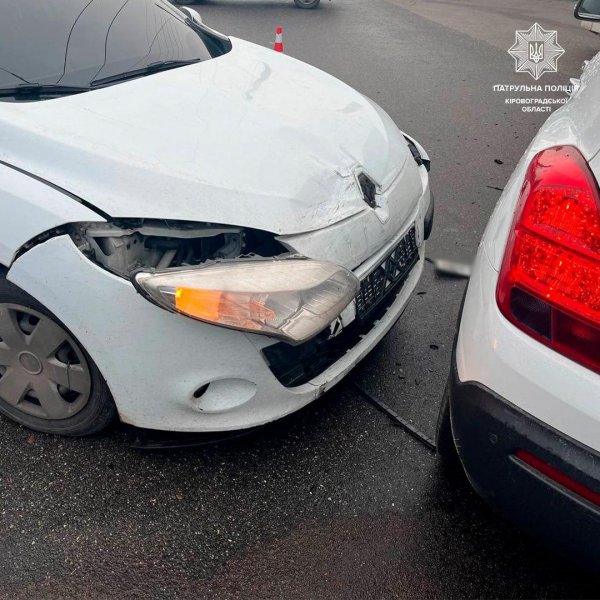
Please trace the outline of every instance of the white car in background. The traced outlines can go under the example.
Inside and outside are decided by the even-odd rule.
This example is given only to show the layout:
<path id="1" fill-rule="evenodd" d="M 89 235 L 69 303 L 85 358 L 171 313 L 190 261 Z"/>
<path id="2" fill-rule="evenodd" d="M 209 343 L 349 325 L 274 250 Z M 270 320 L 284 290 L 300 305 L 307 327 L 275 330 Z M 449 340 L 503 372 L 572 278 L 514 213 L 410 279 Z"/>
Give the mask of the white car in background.
<path id="1" fill-rule="evenodd" d="M 581 559 L 594 569 L 600 569 L 600 190 L 600 54 L 584 70 L 579 88 L 566 106 L 551 116 L 530 145 L 507 185 L 485 231 L 465 296 L 447 392 L 438 421 L 437 450 L 448 459 L 458 455 L 471 484 L 488 502 L 570 558 Z"/>
<path id="2" fill-rule="evenodd" d="M 193 11 L 176 8 L 165 0 L 55 0 L 51 3 L 23 0 L 2 6 L 0 37 L 0 412 L 39 431 L 76 435 L 98 431 L 117 414 L 125 422 L 150 429 L 211 432 L 251 428 L 290 414 L 323 394 L 352 369 L 392 327 L 404 309 L 422 273 L 425 244 L 434 217 L 428 177 L 429 159 L 418 143 L 404 135 L 381 108 L 340 81 L 297 60 L 207 28 Z"/>

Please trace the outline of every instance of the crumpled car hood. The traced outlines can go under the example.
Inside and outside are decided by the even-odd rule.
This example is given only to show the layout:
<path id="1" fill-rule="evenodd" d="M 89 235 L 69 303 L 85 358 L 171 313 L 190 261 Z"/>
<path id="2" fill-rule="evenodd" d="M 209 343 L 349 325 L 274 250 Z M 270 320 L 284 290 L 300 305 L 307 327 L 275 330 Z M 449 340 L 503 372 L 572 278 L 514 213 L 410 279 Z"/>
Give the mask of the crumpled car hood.
<path id="1" fill-rule="evenodd" d="M 111 217 L 135 217 L 223 223 L 266 230 L 281 234 L 292 234 L 320 229 L 367 209 L 353 174 L 362 167 L 383 188 L 397 176 L 410 156 L 405 140 L 390 118 L 372 102 L 335 78 L 292 58 L 234 38 L 232 51 L 218 58 L 74 96 L 29 103 L 0 103 L 0 159 L 65 189 Z"/>

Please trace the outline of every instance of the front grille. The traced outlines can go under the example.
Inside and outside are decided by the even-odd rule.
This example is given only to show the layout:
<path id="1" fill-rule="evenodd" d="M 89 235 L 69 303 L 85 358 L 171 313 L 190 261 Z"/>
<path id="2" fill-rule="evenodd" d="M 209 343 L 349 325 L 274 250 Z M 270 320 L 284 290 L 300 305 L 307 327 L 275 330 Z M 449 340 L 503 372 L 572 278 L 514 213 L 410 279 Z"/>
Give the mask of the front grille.
<path id="1" fill-rule="evenodd" d="M 363 279 L 359 293 L 356 298 L 356 319 L 336 337 L 332 337 L 329 328 L 301 345 L 294 346 L 281 342 L 265 348 L 262 352 L 270 369 L 280 382 L 287 387 L 299 386 L 315 378 L 340 359 L 344 354 L 358 343 L 362 337 L 371 330 L 376 320 L 380 319 L 398 296 L 410 272 L 419 259 L 414 226 L 375 269 Z"/>

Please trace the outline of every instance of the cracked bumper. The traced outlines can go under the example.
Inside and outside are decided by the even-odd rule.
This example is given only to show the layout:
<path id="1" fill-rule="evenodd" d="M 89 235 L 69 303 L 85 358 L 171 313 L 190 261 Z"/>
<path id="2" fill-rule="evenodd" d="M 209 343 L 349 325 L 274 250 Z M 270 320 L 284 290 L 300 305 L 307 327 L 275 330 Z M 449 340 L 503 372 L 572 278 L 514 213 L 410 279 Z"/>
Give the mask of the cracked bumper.
<path id="1" fill-rule="evenodd" d="M 420 249 L 419 261 L 413 268 L 395 300 L 384 315 L 360 341 L 324 372 L 306 384 L 292 388 L 285 388 L 270 371 L 260 351 L 274 341 L 268 338 L 226 329 L 199 322 L 158 308 L 137 294 L 130 282 L 108 273 L 86 259 L 65 235 L 35 247 L 16 261 L 7 276 L 11 281 L 38 299 L 68 327 L 92 357 L 109 385 L 122 421 L 149 429 L 196 432 L 214 432 L 250 428 L 281 418 L 305 406 L 339 382 L 386 334 L 404 310 L 422 273 L 424 258 L 424 245 Z M 207 391 L 198 398 L 193 394 L 209 383 Z"/>

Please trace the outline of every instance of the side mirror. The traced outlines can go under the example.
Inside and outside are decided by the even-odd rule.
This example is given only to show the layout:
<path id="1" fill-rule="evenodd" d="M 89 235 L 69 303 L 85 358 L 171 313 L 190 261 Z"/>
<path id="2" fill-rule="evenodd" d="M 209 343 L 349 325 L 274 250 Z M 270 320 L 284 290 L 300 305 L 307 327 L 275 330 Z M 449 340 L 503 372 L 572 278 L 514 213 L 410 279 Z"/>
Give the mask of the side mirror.
<path id="1" fill-rule="evenodd" d="M 202 25 L 203 21 L 201 15 L 194 9 L 185 6 L 179 8 L 179 10 L 185 14 L 190 19 L 197 24 Z"/>
<path id="2" fill-rule="evenodd" d="M 586 21 L 600 21 L 600 0 L 579 0 L 575 8 L 575 18 Z"/>

